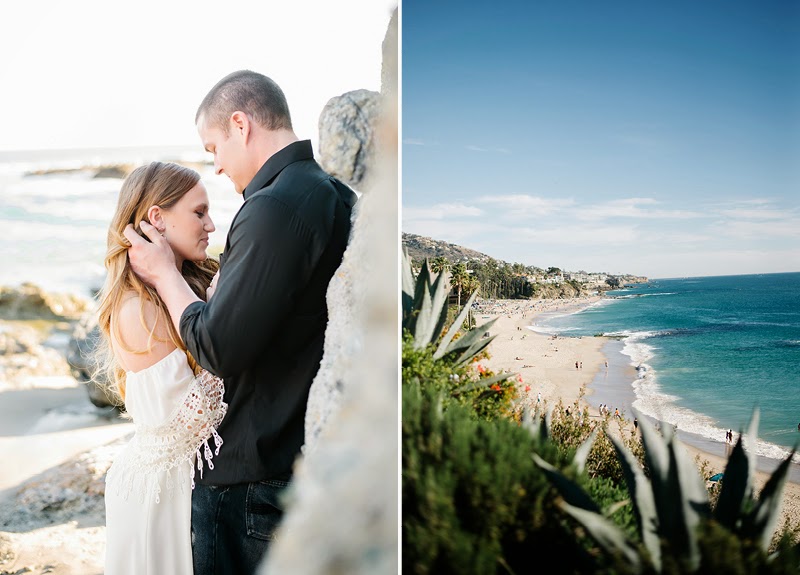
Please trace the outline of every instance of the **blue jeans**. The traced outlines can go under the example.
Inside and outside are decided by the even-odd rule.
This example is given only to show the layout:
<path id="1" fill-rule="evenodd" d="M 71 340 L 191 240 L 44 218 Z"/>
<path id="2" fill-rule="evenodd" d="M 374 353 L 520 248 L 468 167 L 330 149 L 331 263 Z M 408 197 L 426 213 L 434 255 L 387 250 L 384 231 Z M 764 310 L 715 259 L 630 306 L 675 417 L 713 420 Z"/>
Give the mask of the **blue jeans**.
<path id="1" fill-rule="evenodd" d="M 289 483 L 275 479 L 257 482 L 226 486 L 214 486 L 197 483 L 192 495 L 192 544 L 194 575 L 252 575 L 266 555 L 269 544 L 275 537 L 275 533 L 284 513 L 282 496 Z"/>

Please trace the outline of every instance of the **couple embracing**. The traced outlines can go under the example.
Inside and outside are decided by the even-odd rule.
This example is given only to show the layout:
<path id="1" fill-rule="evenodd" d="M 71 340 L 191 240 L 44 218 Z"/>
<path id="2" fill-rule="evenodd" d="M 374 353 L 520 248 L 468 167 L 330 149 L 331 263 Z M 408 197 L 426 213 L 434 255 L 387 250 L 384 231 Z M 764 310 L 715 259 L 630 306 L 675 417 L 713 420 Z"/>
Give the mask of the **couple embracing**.
<path id="1" fill-rule="evenodd" d="M 204 148 L 214 155 L 215 173 L 227 175 L 245 200 L 232 222 L 219 262 L 206 256 L 209 234 L 214 231 L 207 193 L 196 171 L 174 164 L 154 162 L 136 169 L 124 182 L 108 235 L 107 278 L 101 294 L 99 316 L 107 369 L 135 425 L 135 434 L 108 470 L 106 489 L 106 575 L 250 574 L 261 563 L 283 515 L 282 494 L 291 483 L 293 463 L 302 450 L 308 393 L 320 364 L 327 321 L 326 290 L 347 246 L 356 193 L 323 170 L 314 159 L 310 140 L 300 141 L 294 132 L 285 95 L 271 79 L 248 70 L 227 75 L 211 89 L 197 110 L 196 125 Z"/>

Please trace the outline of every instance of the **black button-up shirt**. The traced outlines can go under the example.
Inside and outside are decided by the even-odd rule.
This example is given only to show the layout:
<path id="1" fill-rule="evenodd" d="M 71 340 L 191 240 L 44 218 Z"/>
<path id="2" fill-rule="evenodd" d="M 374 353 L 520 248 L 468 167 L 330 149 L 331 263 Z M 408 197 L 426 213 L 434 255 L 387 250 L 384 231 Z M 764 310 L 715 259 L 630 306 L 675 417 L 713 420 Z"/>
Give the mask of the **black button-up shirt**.
<path id="1" fill-rule="evenodd" d="M 203 484 L 224 485 L 288 476 L 304 441 L 304 420 L 309 389 L 321 361 L 327 320 L 326 289 L 333 274 L 339 266 L 349 238 L 351 211 L 357 197 L 351 189 L 323 171 L 313 158 L 312 146 L 308 140 L 291 143 L 268 159 L 244 191 L 244 203 L 234 218 L 220 260 L 221 267 L 215 294 L 208 303 L 196 302 L 187 307 L 180 320 L 180 333 L 188 349 L 201 366 L 224 379 L 228 411 L 218 431 L 224 442 L 212 470 L 204 469 Z"/>

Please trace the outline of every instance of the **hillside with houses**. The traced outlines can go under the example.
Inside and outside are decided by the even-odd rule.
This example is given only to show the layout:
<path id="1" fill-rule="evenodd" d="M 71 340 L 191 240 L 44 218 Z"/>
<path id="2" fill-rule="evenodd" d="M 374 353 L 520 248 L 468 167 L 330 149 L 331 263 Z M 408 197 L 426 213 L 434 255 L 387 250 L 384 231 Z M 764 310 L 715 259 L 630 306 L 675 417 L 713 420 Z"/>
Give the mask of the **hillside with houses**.
<path id="1" fill-rule="evenodd" d="M 443 269 L 449 270 L 454 290 L 469 293 L 480 287 L 480 297 L 521 299 L 536 298 L 569 298 L 648 282 L 647 277 L 630 274 L 610 274 L 606 272 L 578 270 L 570 271 L 555 267 L 541 268 L 536 266 L 502 261 L 480 252 L 458 245 L 418 235 L 402 233 L 403 248 L 417 270 L 427 258 L 432 270 L 437 274 Z"/>

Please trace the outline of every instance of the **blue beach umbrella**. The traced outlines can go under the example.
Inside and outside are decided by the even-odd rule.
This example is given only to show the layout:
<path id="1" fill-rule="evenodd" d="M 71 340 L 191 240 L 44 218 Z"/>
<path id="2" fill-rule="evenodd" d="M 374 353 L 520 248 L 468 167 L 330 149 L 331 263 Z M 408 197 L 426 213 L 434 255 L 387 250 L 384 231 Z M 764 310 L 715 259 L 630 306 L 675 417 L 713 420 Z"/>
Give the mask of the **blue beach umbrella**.
<path id="1" fill-rule="evenodd" d="M 720 481 L 723 477 L 724 473 L 718 473 L 709 478 L 709 481 L 715 481 L 713 482 Z"/>

